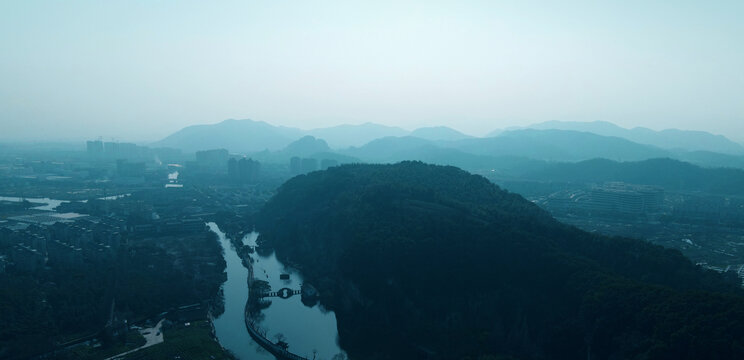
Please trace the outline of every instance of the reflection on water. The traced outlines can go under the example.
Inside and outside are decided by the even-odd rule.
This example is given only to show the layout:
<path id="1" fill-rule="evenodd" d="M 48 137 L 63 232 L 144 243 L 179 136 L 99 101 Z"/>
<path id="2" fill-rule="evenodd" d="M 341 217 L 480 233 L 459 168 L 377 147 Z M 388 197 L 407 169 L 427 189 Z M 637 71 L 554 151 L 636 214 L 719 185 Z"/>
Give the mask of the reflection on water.
<path id="1" fill-rule="evenodd" d="M 314 350 L 317 350 L 317 358 L 329 359 L 341 351 L 337 344 L 337 328 L 335 314 L 322 308 L 318 305 L 308 307 L 302 304 L 300 295 L 296 295 L 287 299 L 271 298 L 272 304 L 262 311 L 263 317 L 259 324 L 261 328 L 267 330 L 267 338 L 273 339 L 281 333 L 290 345 L 289 350 L 294 353 L 312 359 Z M 277 260 L 274 252 L 267 256 L 261 256 L 254 253 L 254 274 L 257 279 L 268 281 L 273 291 L 285 288 L 300 290 L 303 279 L 299 273 L 286 267 Z M 289 274 L 289 280 L 280 280 L 280 274 Z"/>
<path id="2" fill-rule="evenodd" d="M 20 202 L 24 200 L 28 201 L 35 204 L 44 204 L 39 206 L 33 207 L 30 209 L 49 211 L 53 211 L 63 203 L 68 203 L 71 201 L 65 200 L 59 200 L 47 198 L 32 198 L 10 197 L 0 196 L 0 201 Z M 131 196 L 131 193 L 124 194 L 114 195 L 97 198 L 99 200 L 116 200 L 124 197 Z M 88 199 L 77 201 L 83 203 L 87 203 Z"/>
<path id="3" fill-rule="evenodd" d="M 248 298 L 248 289 L 247 285 L 248 271 L 243 265 L 232 245 L 215 223 L 208 223 L 210 230 L 217 234 L 223 249 L 223 254 L 226 264 L 227 279 L 222 286 L 224 298 L 224 313 L 213 321 L 217 338 L 222 346 L 241 359 L 274 360 L 273 356 L 264 350 L 252 340 L 246 330 L 244 320 L 244 311 L 246 302 Z"/>
<path id="4" fill-rule="evenodd" d="M 262 311 L 262 318 L 259 323 L 260 327 L 267 331 L 267 338 L 275 341 L 279 335 L 289 344 L 289 351 L 312 360 L 315 351 L 315 358 L 329 360 L 335 355 L 342 352 L 337 343 L 337 331 L 335 313 L 323 310 L 319 305 L 308 307 L 302 304 L 300 294 L 287 299 L 273 298 L 270 306 Z M 219 237 L 224 250 L 228 278 L 223 287 L 225 302 L 225 312 L 214 323 L 218 339 L 222 345 L 242 359 L 275 359 L 272 355 L 258 349 L 258 345 L 250 338 L 245 328 L 243 313 L 248 296 L 247 280 L 248 272 L 230 243 L 213 222 L 208 225 Z M 300 289 L 303 280 L 300 274 L 293 270 L 287 268 L 277 260 L 274 254 L 263 256 L 253 253 L 255 278 L 269 282 L 273 291 L 283 288 Z M 245 245 L 254 246 L 258 236 L 255 232 L 247 235 L 242 240 Z M 280 280 L 280 274 L 289 274 L 289 280 Z"/>

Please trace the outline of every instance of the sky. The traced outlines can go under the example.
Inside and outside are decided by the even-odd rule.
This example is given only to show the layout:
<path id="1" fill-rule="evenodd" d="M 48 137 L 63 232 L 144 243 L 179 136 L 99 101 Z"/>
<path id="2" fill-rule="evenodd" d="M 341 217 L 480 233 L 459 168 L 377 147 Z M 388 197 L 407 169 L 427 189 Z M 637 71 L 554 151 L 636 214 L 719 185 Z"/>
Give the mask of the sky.
<path id="1" fill-rule="evenodd" d="M 482 135 L 493 130 L 553 120 L 574 121 L 610 121 L 624 127 L 673 128 L 710 131 L 744 142 L 744 1 L 627 0 L 623 1 L 404 1 L 88 1 L 7 1 L 0 1 L 0 140 L 74 140 L 99 137 L 121 141 L 155 141 L 185 126 L 245 118 L 306 129 L 343 124 L 372 122 L 412 129 L 423 126 L 449 126 L 472 135 Z"/>

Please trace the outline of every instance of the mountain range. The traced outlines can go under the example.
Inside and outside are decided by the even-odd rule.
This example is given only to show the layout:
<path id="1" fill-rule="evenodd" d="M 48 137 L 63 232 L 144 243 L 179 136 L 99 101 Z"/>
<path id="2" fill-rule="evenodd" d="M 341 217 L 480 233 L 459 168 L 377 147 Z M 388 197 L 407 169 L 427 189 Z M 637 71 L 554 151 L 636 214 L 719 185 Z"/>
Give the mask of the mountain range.
<path id="1" fill-rule="evenodd" d="M 440 140 L 447 141 L 453 141 L 471 138 L 473 137 L 462 133 L 449 127 L 441 126 L 436 127 L 425 127 L 419 128 L 408 134 L 409 136 L 416 137 L 424 139 L 436 141 Z"/>
<path id="2" fill-rule="evenodd" d="M 451 128 L 443 126 L 419 128 L 413 131 L 408 131 L 398 127 L 394 127 L 371 123 L 352 125 L 347 124 L 330 127 L 307 130 L 271 125 L 265 122 L 246 119 L 242 120 L 236 120 L 230 119 L 216 124 L 208 125 L 194 125 L 182 129 L 153 144 L 154 146 L 172 147 L 191 152 L 219 147 L 226 148 L 233 152 L 251 152 L 267 150 L 280 150 L 293 141 L 305 136 L 311 136 L 324 140 L 332 149 L 340 149 L 363 145 L 379 138 L 410 136 L 435 141 L 442 140 L 451 141 L 464 139 L 472 137 Z"/>
<path id="3" fill-rule="evenodd" d="M 623 138 L 637 143 L 650 145 L 670 150 L 705 151 L 740 155 L 744 154 L 744 146 L 732 141 L 721 135 L 715 135 L 707 132 L 673 129 L 668 129 L 657 131 L 642 127 L 638 127 L 630 129 L 623 128 L 609 122 L 600 121 L 588 122 L 549 121 L 532 125 L 526 128 L 541 130 L 566 130 L 588 132 L 604 136 L 611 136 Z"/>
<path id="4" fill-rule="evenodd" d="M 406 136 L 409 132 L 404 129 L 371 123 L 366 123 L 358 125 L 349 125 L 347 124 L 324 128 L 315 129 L 307 131 L 307 134 L 323 139 L 328 142 L 329 146 L 336 149 L 345 148 L 353 146 L 359 146 L 379 138 L 390 136 Z"/>
<path id="5" fill-rule="evenodd" d="M 282 161 L 291 153 L 297 156 L 309 156 L 321 152 L 365 162 L 392 162 L 406 160 L 416 160 L 459 166 L 469 170 L 480 170 L 499 167 L 504 158 L 520 158 L 544 161 L 571 162 L 600 158 L 618 161 L 637 161 L 654 158 L 671 158 L 711 167 L 744 167 L 744 147 L 722 136 L 699 131 L 667 130 L 658 132 L 644 128 L 625 129 L 606 122 L 547 122 L 520 129 L 501 131 L 498 135 L 480 138 L 469 136 L 448 127 L 423 127 L 410 132 L 400 128 L 368 123 L 357 125 L 342 125 L 305 131 L 300 129 L 276 126 L 264 122 L 248 120 L 227 120 L 213 125 L 198 125 L 185 128 L 154 144 L 155 146 L 174 147 L 189 152 L 214 148 L 225 148 L 234 153 L 252 154 L 262 152 L 260 159 Z M 298 147 L 292 143 L 306 136 L 323 141 L 323 146 L 307 152 L 307 145 Z M 285 154 L 280 156 L 266 155 L 274 152 Z"/>
<path id="6" fill-rule="evenodd" d="M 604 158 L 625 161 L 631 161 L 657 157 L 669 156 L 668 152 L 656 147 L 636 143 L 617 137 L 596 135 L 592 133 L 564 130 L 540 130 L 526 129 L 522 130 L 507 131 L 496 137 L 469 139 L 451 143 L 447 145 L 465 152 L 482 155 L 500 155 L 523 156 L 536 159 L 552 161 L 578 161 L 593 158 Z"/>
<path id="7" fill-rule="evenodd" d="M 227 149 L 231 152 L 254 152 L 266 150 L 280 150 L 305 134 L 299 129 L 271 125 L 265 122 L 248 120 L 235 120 L 229 119 L 216 124 L 206 125 L 195 125 L 186 127 L 151 145 L 158 147 L 170 147 L 180 149 L 187 152 L 221 148 Z"/>

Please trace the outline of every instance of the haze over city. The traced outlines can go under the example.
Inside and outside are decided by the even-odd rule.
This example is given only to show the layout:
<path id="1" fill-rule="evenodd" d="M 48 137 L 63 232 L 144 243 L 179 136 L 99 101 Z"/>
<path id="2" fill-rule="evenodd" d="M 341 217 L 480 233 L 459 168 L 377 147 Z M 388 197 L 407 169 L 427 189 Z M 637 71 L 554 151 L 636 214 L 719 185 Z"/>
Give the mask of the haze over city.
<path id="1" fill-rule="evenodd" d="M 340 1 L 0 0 L 0 360 L 187 360 L 544 360 L 548 359 L 641 360 L 744 359 L 744 1 L 590 0 Z"/>
<path id="2" fill-rule="evenodd" d="M 642 126 L 657 130 L 672 128 L 709 131 L 742 142 L 744 134 L 744 41 L 743 3 L 739 1 L 627 1 L 614 3 L 587 1 L 442 1 L 308 2 L 234 1 L 221 3 L 191 2 L 7 1 L 0 4 L 0 117 L 2 141 L 79 140 L 98 137 L 143 142 L 158 140 L 186 126 L 245 118 L 304 129 L 369 122 L 405 128 L 445 125 L 478 137 L 494 130 L 552 120 L 571 121 L 609 121 L 628 128 Z"/>

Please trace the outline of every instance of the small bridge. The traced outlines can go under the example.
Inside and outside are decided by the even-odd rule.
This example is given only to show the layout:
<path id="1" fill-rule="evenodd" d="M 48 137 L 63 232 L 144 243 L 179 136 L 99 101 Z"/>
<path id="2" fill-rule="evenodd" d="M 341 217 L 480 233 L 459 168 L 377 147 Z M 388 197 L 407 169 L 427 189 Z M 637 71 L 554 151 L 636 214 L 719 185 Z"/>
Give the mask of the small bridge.
<path id="1" fill-rule="evenodd" d="M 264 298 L 267 297 L 278 297 L 283 299 L 287 299 L 294 295 L 298 295 L 301 294 L 301 290 L 295 290 L 287 288 L 283 288 L 279 290 L 274 292 L 269 292 L 261 294 L 260 297 Z"/>

